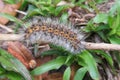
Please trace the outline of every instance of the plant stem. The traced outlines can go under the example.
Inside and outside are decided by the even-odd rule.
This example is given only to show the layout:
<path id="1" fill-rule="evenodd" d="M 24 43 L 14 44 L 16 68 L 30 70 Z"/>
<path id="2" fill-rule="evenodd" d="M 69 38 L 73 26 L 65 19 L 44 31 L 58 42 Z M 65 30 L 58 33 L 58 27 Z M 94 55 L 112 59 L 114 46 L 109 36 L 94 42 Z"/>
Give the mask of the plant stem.
<path id="1" fill-rule="evenodd" d="M 120 45 L 116 44 L 112 44 L 104 43 L 97 43 L 85 42 L 81 42 L 82 46 L 83 44 L 85 48 L 91 50 L 116 50 L 120 51 Z"/>

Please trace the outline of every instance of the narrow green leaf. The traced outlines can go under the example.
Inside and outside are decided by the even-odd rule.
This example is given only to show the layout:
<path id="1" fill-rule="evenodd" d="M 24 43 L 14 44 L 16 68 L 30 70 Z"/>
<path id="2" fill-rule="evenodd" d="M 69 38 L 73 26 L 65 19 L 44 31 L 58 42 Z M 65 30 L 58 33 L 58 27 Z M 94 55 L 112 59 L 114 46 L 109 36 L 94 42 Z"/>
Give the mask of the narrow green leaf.
<path id="1" fill-rule="evenodd" d="M 59 57 L 46 63 L 39 67 L 38 67 L 31 71 L 31 74 L 34 75 L 38 75 L 46 72 L 53 69 L 57 69 L 61 67 L 65 62 L 67 57 L 66 57 L 60 56 L 62 57 Z"/>
<path id="2" fill-rule="evenodd" d="M 4 17 L 10 20 L 11 21 L 12 21 L 18 24 L 23 25 L 24 23 L 20 20 L 15 17 L 10 15 L 6 13 L 0 13 L 0 16 Z"/>
<path id="3" fill-rule="evenodd" d="M 96 27 L 95 31 L 98 32 L 96 31 L 108 30 L 109 30 L 109 26 L 104 24 L 105 25 L 101 25 L 97 26 Z"/>
<path id="4" fill-rule="evenodd" d="M 65 71 L 63 76 L 63 80 L 70 80 L 70 78 L 71 70 L 69 66 Z"/>
<path id="5" fill-rule="evenodd" d="M 95 52 L 100 54 L 101 56 L 105 58 L 112 68 L 113 66 L 113 60 L 111 56 L 107 53 L 103 51 L 99 50 L 95 50 L 92 52 L 96 51 Z"/>
<path id="6" fill-rule="evenodd" d="M 83 80 L 84 77 L 87 71 L 88 71 L 86 67 L 81 67 L 83 68 L 78 69 L 74 77 L 74 80 Z"/>
<path id="7" fill-rule="evenodd" d="M 24 80 L 22 76 L 14 72 L 8 72 L 5 74 L 8 79 L 13 80 Z"/>
<path id="8" fill-rule="evenodd" d="M 112 24 L 110 26 L 111 30 L 109 34 L 109 35 L 118 34 L 119 34 L 119 30 L 120 22 L 119 24 L 120 20 L 120 17 L 118 13 L 117 16 L 112 18 L 113 20 Z M 118 32 L 118 33 L 117 34 L 117 32 Z"/>
<path id="9" fill-rule="evenodd" d="M 72 62 L 74 60 L 73 57 L 73 55 L 68 55 L 67 59 L 66 60 L 65 64 L 68 63 L 72 58 Z"/>
<path id="10" fill-rule="evenodd" d="M 12 70 L 17 71 L 16 67 L 10 62 L 7 60 L 10 60 L 2 56 L 0 56 L 0 61 L 2 66 L 6 69 L 10 71 Z"/>
<path id="11" fill-rule="evenodd" d="M 26 68 L 19 60 L 15 58 L 10 54 L 4 50 L 0 48 L 0 63 L 2 66 L 4 68 L 9 71 L 13 71 L 19 73 L 27 80 L 32 80 L 28 70 Z"/>
<path id="12" fill-rule="evenodd" d="M 107 42 L 108 41 L 107 38 L 107 33 L 105 36 L 105 33 L 101 31 L 99 31 L 97 32 L 100 37 L 105 41 Z"/>
<path id="13" fill-rule="evenodd" d="M 111 56 L 106 53 L 102 51 L 100 54 L 102 54 L 103 57 L 107 60 L 111 67 L 113 67 L 113 61 Z"/>
<path id="14" fill-rule="evenodd" d="M 26 17 L 31 17 L 38 14 L 44 15 L 41 10 L 40 11 L 37 7 L 36 9 L 34 9 L 30 11 L 28 11 L 28 13 Z"/>
<path id="15" fill-rule="evenodd" d="M 58 16 L 62 11 L 63 10 L 69 6 L 62 5 L 64 6 L 60 6 L 56 7 L 55 12 L 55 16 Z"/>
<path id="16" fill-rule="evenodd" d="M 78 56 L 83 59 L 86 64 L 87 65 L 83 66 L 89 68 L 87 69 L 90 74 L 91 77 L 96 80 L 99 80 L 99 74 L 97 69 L 97 65 L 95 60 L 91 54 L 86 50 L 85 50 Z"/>

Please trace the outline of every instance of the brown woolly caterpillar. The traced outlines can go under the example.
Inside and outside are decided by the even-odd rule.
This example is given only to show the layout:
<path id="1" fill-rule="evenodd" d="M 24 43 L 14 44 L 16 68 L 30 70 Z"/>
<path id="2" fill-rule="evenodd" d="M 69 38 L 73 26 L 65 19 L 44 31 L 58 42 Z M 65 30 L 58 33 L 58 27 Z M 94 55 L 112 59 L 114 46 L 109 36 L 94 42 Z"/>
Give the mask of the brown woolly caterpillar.
<path id="1" fill-rule="evenodd" d="M 70 24 L 68 24 L 60 23 L 58 19 L 54 18 L 53 19 L 49 18 L 37 17 L 35 18 L 30 19 L 31 22 L 32 20 L 32 22 L 27 30 L 26 29 L 26 34 L 25 38 L 29 40 L 31 44 L 36 43 L 40 41 L 49 42 L 50 42 L 57 45 L 65 47 L 66 49 L 73 53 L 77 53 L 81 51 L 82 48 L 83 50 L 84 46 L 81 45 L 81 40 L 83 40 L 83 39 L 85 35 L 86 34 L 84 34 L 78 30 L 74 28 L 75 27 Z"/>

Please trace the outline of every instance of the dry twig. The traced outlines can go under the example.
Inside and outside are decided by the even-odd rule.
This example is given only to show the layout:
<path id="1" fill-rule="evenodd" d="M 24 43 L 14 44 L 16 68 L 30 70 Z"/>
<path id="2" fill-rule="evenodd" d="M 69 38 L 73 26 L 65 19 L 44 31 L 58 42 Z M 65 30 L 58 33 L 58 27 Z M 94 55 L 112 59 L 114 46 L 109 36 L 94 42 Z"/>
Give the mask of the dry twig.
<path id="1" fill-rule="evenodd" d="M 4 29 L 9 32 L 13 32 L 11 33 L 15 32 L 11 29 L 1 24 L 0 23 L 0 27 Z"/>
<path id="2" fill-rule="evenodd" d="M 25 34 L 0 34 L 0 40 L 22 40 L 24 35 Z"/>

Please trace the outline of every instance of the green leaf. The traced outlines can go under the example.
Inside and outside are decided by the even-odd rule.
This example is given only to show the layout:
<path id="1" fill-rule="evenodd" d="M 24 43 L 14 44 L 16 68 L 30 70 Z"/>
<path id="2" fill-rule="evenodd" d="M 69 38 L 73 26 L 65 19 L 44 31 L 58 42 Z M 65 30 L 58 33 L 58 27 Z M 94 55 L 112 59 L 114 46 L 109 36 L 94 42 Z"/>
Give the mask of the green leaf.
<path id="1" fill-rule="evenodd" d="M 4 2 L 6 2 L 10 4 L 14 4 L 20 1 L 21 0 L 4 0 Z"/>
<path id="2" fill-rule="evenodd" d="M 108 41 L 107 38 L 107 34 L 105 35 L 106 34 L 101 31 L 96 32 L 98 33 L 98 34 L 103 40 L 107 42 Z"/>
<path id="3" fill-rule="evenodd" d="M 115 20 L 113 21 L 111 26 L 109 27 L 112 28 L 109 34 L 110 36 L 116 34 L 119 26 L 119 23 L 120 19 L 117 15 L 117 18 L 113 19 Z"/>
<path id="4" fill-rule="evenodd" d="M 45 52 L 41 53 L 42 56 L 51 55 L 61 55 L 63 53 L 57 50 L 49 50 L 47 51 L 43 51 Z"/>
<path id="5" fill-rule="evenodd" d="M 108 14 L 104 13 L 99 13 L 101 14 L 97 14 L 95 18 L 92 20 L 96 23 L 107 23 L 108 19 Z"/>
<path id="6" fill-rule="evenodd" d="M 84 77 L 87 71 L 88 71 L 86 67 L 81 67 L 83 68 L 78 69 L 74 77 L 74 80 L 83 80 Z"/>
<path id="7" fill-rule="evenodd" d="M 65 63 L 66 64 L 70 61 L 71 64 L 73 61 L 74 61 L 73 57 L 75 56 L 73 55 L 68 55 L 68 56 Z M 72 62 L 71 62 L 71 58 L 72 60 Z"/>
<path id="8" fill-rule="evenodd" d="M 0 65 L 0 74 L 3 74 L 6 70 Z"/>
<path id="9" fill-rule="evenodd" d="M 96 0 L 96 3 L 101 3 L 99 4 L 109 1 L 107 0 Z"/>
<path id="10" fill-rule="evenodd" d="M 58 16 L 62 11 L 68 7 L 69 6 L 64 5 L 62 6 L 60 6 L 56 7 L 55 12 L 55 16 Z"/>
<path id="11" fill-rule="evenodd" d="M 97 65 L 95 60 L 91 54 L 86 50 L 85 50 L 78 56 L 83 59 L 86 64 L 84 67 L 86 67 L 89 73 L 92 78 L 92 79 L 99 80 L 99 74 L 97 69 Z"/>
<path id="12" fill-rule="evenodd" d="M 70 78 L 71 70 L 69 66 L 65 71 L 63 76 L 63 80 L 70 80 Z"/>
<path id="13" fill-rule="evenodd" d="M 52 2 L 52 0 L 46 0 L 47 4 L 51 4 Z"/>
<path id="14" fill-rule="evenodd" d="M 53 3 L 55 5 L 56 5 L 62 0 L 54 0 Z"/>
<path id="15" fill-rule="evenodd" d="M 4 50 L 0 48 L 0 63 L 2 66 L 4 68 L 9 71 L 13 71 L 19 73 L 27 80 L 32 80 L 28 70 L 26 68 L 19 60 L 15 58 L 10 54 Z"/>
<path id="16" fill-rule="evenodd" d="M 104 24 L 105 25 L 100 25 L 96 27 L 95 31 L 98 32 L 96 31 L 108 30 L 109 30 L 109 26 Z"/>
<path id="17" fill-rule="evenodd" d="M 87 65 L 84 59 L 80 57 L 79 56 L 80 55 L 76 55 L 79 57 L 76 58 L 76 60 L 80 66 L 87 66 Z"/>
<path id="18" fill-rule="evenodd" d="M 105 58 L 110 65 L 112 68 L 113 66 L 113 61 L 111 56 L 106 53 L 102 51 L 100 54 Z"/>
<path id="19" fill-rule="evenodd" d="M 60 16 L 60 21 L 64 23 L 67 23 L 68 21 L 68 13 L 63 13 L 61 17 Z"/>
<path id="20" fill-rule="evenodd" d="M 20 10 L 24 10 L 26 6 L 27 7 L 28 6 L 28 2 L 25 0 L 23 2 L 22 0 L 22 5 L 20 6 Z"/>
<path id="21" fill-rule="evenodd" d="M 115 44 L 120 44 L 120 38 L 119 37 L 114 35 L 115 36 L 112 36 L 108 37 L 108 38 L 110 42 L 110 43 Z"/>
<path id="22" fill-rule="evenodd" d="M 0 13 L 0 16 L 4 17 L 10 20 L 11 21 L 12 21 L 18 24 L 23 25 L 24 23 L 20 20 L 15 17 L 10 15 L 11 14 L 4 13 Z"/>
<path id="23" fill-rule="evenodd" d="M 66 61 L 66 57 L 61 56 L 57 58 L 46 63 L 39 67 L 38 67 L 31 71 L 32 76 L 33 75 L 37 75 L 42 74 L 48 71 L 53 69 L 57 69 L 61 67 L 65 62 Z"/>
<path id="24" fill-rule="evenodd" d="M 10 62 L 8 60 L 10 59 L 7 59 L 11 57 L 6 58 L 2 56 L 0 56 L 0 61 L 2 66 L 6 69 L 10 71 L 12 70 L 17 71 L 16 67 Z"/>
<path id="25" fill-rule="evenodd" d="M 22 76 L 14 72 L 8 72 L 5 74 L 8 79 L 13 80 L 24 80 Z"/>
<path id="26" fill-rule="evenodd" d="M 115 3 L 111 8 L 109 12 L 109 13 L 111 16 L 115 14 L 117 10 L 120 14 L 120 9 L 119 11 L 120 7 L 120 0 L 116 0 Z"/>
<path id="27" fill-rule="evenodd" d="M 95 50 L 92 52 L 95 52 L 99 54 L 106 59 L 108 63 L 109 63 L 112 68 L 113 66 L 113 60 L 111 56 L 107 53 L 103 51 L 99 50 Z"/>
<path id="28" fill-rule="evenodd" d="M 34 9 L 30 11 L 28 11 L 28 13 L 26 17 L 31 17 L 38 14 L 44 15 L 41 11 L 41 9 L 40 11 L 37 7 L 36 9 Z"/>
<path id="29" fill-rule="evenodd" d="M 49 11 L 48 9 L 49 14 L 54 15 L 55 15 L 55 7 L 54 6 L 50 6 L 48 7 Z M 48 15 L 49 17 L 48 13 L 45 13 L 47 17 Z"/>

